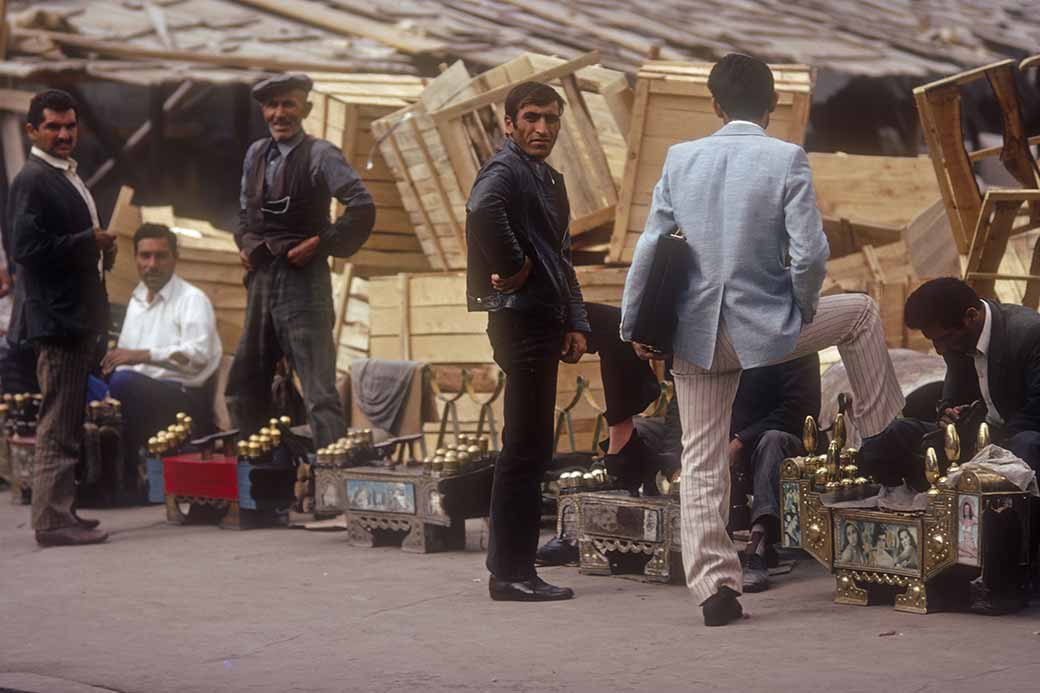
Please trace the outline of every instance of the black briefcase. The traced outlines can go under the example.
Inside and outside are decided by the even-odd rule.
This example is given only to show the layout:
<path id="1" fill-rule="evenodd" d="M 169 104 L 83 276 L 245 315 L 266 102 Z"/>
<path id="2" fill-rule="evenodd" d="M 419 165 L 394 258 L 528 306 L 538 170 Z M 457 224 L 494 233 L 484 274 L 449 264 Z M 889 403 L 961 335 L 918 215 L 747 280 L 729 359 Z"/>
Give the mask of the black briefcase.
<path id="1" fill-rule="evenodd" d="M 639 343 L 660 354 L 671 353 L 678 318 L 677 307 L 679 299 L 689 283 L 689 275 L 692 270 L 692 252 L 683 233 L 678 229 L 671 234 L 659 238 L 655 250 L 645 289 L 633 324 L 632 341 Z"/>

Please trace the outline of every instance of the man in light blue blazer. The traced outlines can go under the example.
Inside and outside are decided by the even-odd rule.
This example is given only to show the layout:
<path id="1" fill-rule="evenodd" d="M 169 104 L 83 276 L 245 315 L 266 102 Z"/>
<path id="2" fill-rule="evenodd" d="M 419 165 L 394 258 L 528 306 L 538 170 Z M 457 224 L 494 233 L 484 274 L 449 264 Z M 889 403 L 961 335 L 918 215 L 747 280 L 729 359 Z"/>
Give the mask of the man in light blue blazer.
<path id="1" fill-rule="evenodd" d="M 864 437 L 879 433 L 902 409 L 903 399 L 885 344 L 879 311 L 870 297 L 850 294 L 819 299 L 829 251 L 817 208 L 808 159 L 802 148 L 767 135 L 765 130 L 778 99 L 768 65 L 747 55 L 729 54 L 714 66 L 708 81 L 716 113 L 726 124 L 712 136 L 671 146 L 654 193 L 646 227 L 637 244 L 624 292 L 622 337 L 630 341 L 658 240 L 678 229 L 685 234 L 694 260 L 687 287 L 678 302 L 678 323 L 673 343 L 675 385 L 684 433 L 681 484 L 683 560 L 688 585 L 703 609 L 705 625 L 724 625 L 740 617 L 741 569 L 737 553 L 726 531 L 730 486 L 727 449 L 742 442 L 729 439 L 729 421 L 742 370 L 789 360 L 837 344 L 850 376 L 855 401 L 851 419 Z M 636 343 L 633 348 L 644 358 L 652 357 L 648 349 Z"/>

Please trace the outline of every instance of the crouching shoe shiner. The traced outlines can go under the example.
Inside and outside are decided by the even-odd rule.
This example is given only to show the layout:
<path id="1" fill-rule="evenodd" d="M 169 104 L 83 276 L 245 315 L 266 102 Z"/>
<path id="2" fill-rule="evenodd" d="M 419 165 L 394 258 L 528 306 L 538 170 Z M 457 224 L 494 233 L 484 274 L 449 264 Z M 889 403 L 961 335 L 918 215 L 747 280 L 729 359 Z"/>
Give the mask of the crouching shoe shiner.
<path id="1" fill-rule="evenodd" d="M 489 593 L 493 600 L 544 601 L 573 598 L 573 590 L 552 586 L 537 576 L 534 564 L 539 535 L 541 477 L 553 454 L 554 412 L 559 362 L 576 363 L 586 351 L 590 328 L 580 288 L 570 259 L 569 204 L 562 176 L 546 163 L 559 135 L 564 102 L 554 89 L 544 84 L 526 82 L 512 89 L 505 102 L 506 145 L 481 168 L 467 203 L 467 304 L 470 311 L 489 311 L 488 332 L 495 360 L 506 374 L 503 448 L 495 468 L 490 516 L 490 537 L 486 567 L 490 570 Z"/>
<path id="2" fill-rule="evenodd" d="M 253 90 L 253 97 L 259 102 L 271 136 L 255 142 L 246 153 L 242 176 L 240 223 L 235 238 L 246 273 L 248 297 L 244 329 L 231 370 L 226 391 L 228 407 L 235 427 L 247 432 L 261 428 L 272 414 L 271 384 L 277 364 L 284 355 L 299 378 L 315 447 L 328 446 L 345 434 L 345 419 L 335 385 L 336 349 L 332 337 L 334 315 L 328 256 L 349 257 L 365 243 L 374 224 L 375 212 L 372 198 L 339 149 L 330 143 L 307 135 L 301 125 L 313 106 L 307 99 L 313 82 L 304 75 L 283 75 L 260 82 Z M 330 202 L 335 197 L 347 210 L 334 222 L 330 221 Z"/>

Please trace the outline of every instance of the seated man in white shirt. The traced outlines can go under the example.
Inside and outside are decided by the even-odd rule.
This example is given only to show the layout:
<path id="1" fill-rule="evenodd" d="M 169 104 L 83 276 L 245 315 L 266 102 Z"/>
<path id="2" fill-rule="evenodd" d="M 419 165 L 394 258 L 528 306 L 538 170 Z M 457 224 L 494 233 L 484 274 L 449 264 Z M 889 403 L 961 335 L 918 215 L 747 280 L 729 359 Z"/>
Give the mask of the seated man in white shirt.
<path id="1" fill-rule="evenodd" d="M 136 265 L 141 281 L 131 295 L 117 347 L 106 354 L 102 362 L 102 372 L 108 383 L 109 395 L 122 402 L 126 449 L 136 452 L 154 433 L 174 423 L 177 411 L 192 415 L 194 434 L 208 434 L 213 426 L 213 379 L 219 367 L 222 351 L 214 311 L 209 299 L 201 290 L 177 276 L 175 272 L 178 257 L 177 236 L 167 226 L 145 223 L 136 231 L 133 240 Z M 92 392 L 99 383 L 92 383 Z"/>

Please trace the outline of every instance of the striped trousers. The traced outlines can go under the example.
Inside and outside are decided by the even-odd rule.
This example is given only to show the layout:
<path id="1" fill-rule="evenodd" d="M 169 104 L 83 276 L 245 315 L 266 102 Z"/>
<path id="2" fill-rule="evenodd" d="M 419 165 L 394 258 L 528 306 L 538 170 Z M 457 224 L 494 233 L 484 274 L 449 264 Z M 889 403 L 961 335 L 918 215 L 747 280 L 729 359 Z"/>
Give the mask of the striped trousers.
<path id="1" fill-rule="evenodd" d="M 682 467 L 680 488 L 683 563 L 688 586 L 698 603 L 702 603 L 724 586 L 741 593 L 742 583 L 739 556 L 726 531 L 730 501 L 730 473 L 727 458 L 731 413 L 741 374 L 741 365 L 723 324 L 721 326 L 711 369 L 704 369 L 676 357 L 673 370 L 683 433 Z M 873 299 L 857 293 L 822 298 L 813 323 L 805 325 L 794 350 L 776 362 L 785 362 L 831 346 L 837 346 L 847 370 L 853 392 L 853 410 L 848 416 L 864 437 L 879 433 L 902 411 L 904 400 L 885 342 L 879 310 Z"/>
<path id="2" fill-rule="evenodd" d="M 76 525 L 72 514 L 75 498 L 75 470 L 79 460 L 82 443 L 88 375 L 96 360 L 97 336 L 40 342 L 36 345 L 37 357 L 37 373 L 42 395 L 36 438 L 32 499 L 32 523 L 35 530 L 55 529 Z"/>

